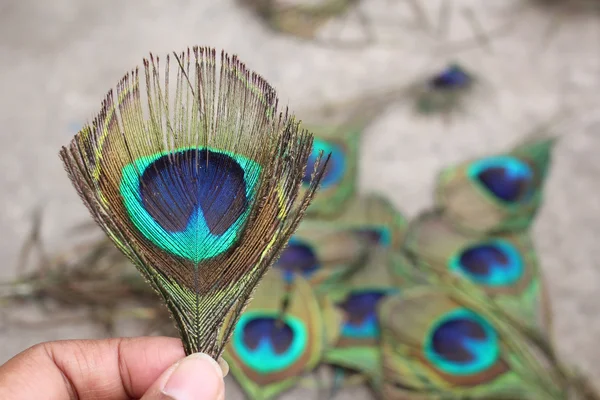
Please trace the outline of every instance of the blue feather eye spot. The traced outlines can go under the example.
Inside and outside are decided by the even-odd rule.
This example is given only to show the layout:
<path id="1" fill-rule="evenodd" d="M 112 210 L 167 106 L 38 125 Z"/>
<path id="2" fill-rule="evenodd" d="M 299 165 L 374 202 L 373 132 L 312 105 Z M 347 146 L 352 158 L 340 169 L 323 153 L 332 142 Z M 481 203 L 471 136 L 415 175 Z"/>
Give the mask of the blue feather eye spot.
<path id="1" fill-rule="evenodd" d="M 320 267 L 319 261 L 315 253 L 310 245 L 292 237 L 288 243 L 287 247 L 283 251 L 280 257 L 277 261 L 274 266 L 282 271 L 285 281 L 289 283 L 294 280 L 294 275 L 297 274 L 301 275 L 305 278 L 310 278 Z"/>
<path id="2" fill-rule="evenodd" d="M 521 279 L 524 271 L 524 263 L 520 253 L 511 243 L 503 240 L 493 240 L 470 246 L 461 250 L 451 258 L 449 265 L 451 270 L 469 278 L 476 283 L 496 287 L 513 285 Z"/>
<path id="3" fill-rule="evenodd" d="M 250 311 L 243 314 L 235 328 L 232 339 L 232 345 L 242 361 L 252 369 L 262 374 L 278 372 L 285 369 L 300 359 L 306 348 L 308 341 L 308 332 L 302 321 L 292 316 L 288 315 L 281 320 L 274 314 L 255 311 Z"/>
<path id="4" fill-rule="evenodd" d="M 315 163 L 321 151 L 323 151 L 323 161 L 330 154 L 330 158 L 321 182 L 321 188 L 325 189 L 340 182 L 344 175 L 346 168 L 346 156 L 344 151 L 340 146 L 321 140 L 315 138 L 313 142 L 313 150 L 308 158 L 307 165 L 303 179 L 303 183 L 306 187 L 310 184 L 312 173 L 313 175 Z"/>
<path id="5" fill-rule="evenodd" d="M 122 174 L 120 189 L 126 209 L 132 222 L 145 237 L 159 247 L 171 253 L 197 262 L 220 255 L 226 251 L 234 244 L 250 210 L 249 203 L 255 193 L 261 169 L 257 163 L 240 156 L 203 148 L 183 149 L 169 153 L 143 157 L 124 167 Z"/>
<path id="6" fill-rule="evenodd" d="M 434 76 L 429 82 L 429 86 L 434 89 L 441 90 L 454 90 L 468 87 L 472 83 L 473 79 L 471 75 L 466 72 L 463 68 L 456 64 L 452 64 L 440 73 Z"/>
<path id="7" fill-rule="evenodd" d="M 530 166 L 524 162 L 514 157 L 506 156 L 497 156 L 482 159 L 471 164 L 469 171 L 469 176 L 480 184 L 487 192 L 491 194 L 497 199 L 505 203 L 514 204 L 529 200 L 533 192 L 532 190 L 534 177 L 534 173 Z"/>
<path id="8" fill-rule="evenodd" d="M 451 375 L 469 375 L 484 372 L 495 364 L 500 357 L 500 352 L 498 334 L 488 321 L 479 315 L 468 309 L 460 308 L 447 313 L 435 322 L 424 344 L 425 356 L 440 370 Z"/>
<path id="9" fill-rule="evenodd" d="M 370 290 L 366 291 L 361 291 L 351 292 L 342 303 L 337 305 L 346 315 L 346 319 L 342 326 L 341 334 L 346 337 L 360 339 L 368 339 L 377 338 L 380 332 L 377 314 L 377 307 L 380 301 L 385 297 L 397 291 L 395 290 Z"/>
<path id="10" fill-rule="evenodd" d="M 364 228 L 355 229 L 354 232 L 366 241 L 372 245 L 375 246 L 389 247 L 391 243 L 391 233 L 389 229 L 381 227 L 366 227 Z"/>

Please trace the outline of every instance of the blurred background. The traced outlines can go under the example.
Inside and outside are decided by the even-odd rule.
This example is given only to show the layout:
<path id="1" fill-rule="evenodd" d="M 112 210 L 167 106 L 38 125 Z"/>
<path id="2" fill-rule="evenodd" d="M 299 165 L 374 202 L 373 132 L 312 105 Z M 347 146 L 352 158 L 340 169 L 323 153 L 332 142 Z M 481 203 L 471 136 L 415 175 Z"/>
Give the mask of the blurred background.
<path id="1" fill-rule="evenodd" d="M 549 287 L 555 315 L 555 332 L 561 354 L 587 372 L 595 381 L 600 380 L 600 346 L 595 342 L 600 333 L 600 245 L 600 17 L 598 2 L 506 0 L 499 1 L 421 0 L 416 3 L 406 0 L 365 0 L 356 4 L 357 9 L 327 22 L 316 33 L 316 40 L 306 40 L 271 29 L 249 5 L 231 0 L 102 0 L 1 0 L 0 5 L 0 255 L 0 278 L 7 281 L 15 276 L 23 242 L 31 231 L 33 211 L 42 208 L 41 238 L 48 254 L 66 251 L 76 236 L 70 229 L 91 219 L 68 180 L 57 153 L 98 110 L 107 90 L 151 51 L 160 55 L 194 45 L 206 45 L 236 53 L 252 69 L 258 71 L 278 90 L 280 102 L 308 121 L 314 111 L 393 88 L 409 86 L 442 71 L 450 62 L 458 62 L 478 77 L 479 89 L 465 104 L 465 110 L 447 117 L 418 115 L 402 95 L 386 104 L 363 134 L 360 163 L 360 190 L 385 193 L 408 218 L 431 205 L 434 176 L 441 167 L 467 158 L 500 151 L 567 108 L 572 116 L 558 127 L 560 136 L 546 191 L 546 202 L 535 225 L 535 240 Z M 0 320 L 0 363 L 37 342 L 58 339 L 103 337 L 107 334 L 96 325 L 78 321 L 27 328 Z M 354 391 L 341 395 L 363 398 L 368 394 Z M 24 305 L 21 317 L 36 312 Z"/>

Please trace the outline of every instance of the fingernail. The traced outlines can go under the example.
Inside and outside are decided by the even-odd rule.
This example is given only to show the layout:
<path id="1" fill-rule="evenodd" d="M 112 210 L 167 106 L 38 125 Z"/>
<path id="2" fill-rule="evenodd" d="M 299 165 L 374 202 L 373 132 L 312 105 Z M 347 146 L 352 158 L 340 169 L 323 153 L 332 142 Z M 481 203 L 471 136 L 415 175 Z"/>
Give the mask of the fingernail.
<path id="1" fill-rule="evenodd" d="M 198 353 L 189 356 L 180 361 L 162 389 L 163 394 L 170 397 L 175 400 L 203 400 L 224 399 L 224 394 L 223 373 L 218 363 L 212 358 L 206 354 Z"/>
<path id="2" fill-rule="evenodd" d="M 221 357 L 218 358 L 220 359 L 216 360 L 220 367 L 224 377 L 225 377 L 228 375 L 229 371 L 229 366 L 226 360 Z"/>

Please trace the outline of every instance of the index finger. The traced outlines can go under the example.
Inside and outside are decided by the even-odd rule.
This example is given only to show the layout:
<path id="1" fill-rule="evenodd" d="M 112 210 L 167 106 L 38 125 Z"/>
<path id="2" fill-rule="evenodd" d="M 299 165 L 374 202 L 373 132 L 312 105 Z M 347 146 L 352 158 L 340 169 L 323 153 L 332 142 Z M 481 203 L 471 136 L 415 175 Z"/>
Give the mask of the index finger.
<path id="1" fill-rule="evenodd" d="M 180 340 L 166 337 L 144 337 L 142 338 L 124 338 L 101 340 L 72 340 L 43 343 L 30 348 L 19 354 L 0 367 L 0 399 L 23 400 L 42 398 L 50 400 L 88 400 L 99 399 L 124 400 L 141 397 L 152 384 L 166 369 L 185 356 Z"/>

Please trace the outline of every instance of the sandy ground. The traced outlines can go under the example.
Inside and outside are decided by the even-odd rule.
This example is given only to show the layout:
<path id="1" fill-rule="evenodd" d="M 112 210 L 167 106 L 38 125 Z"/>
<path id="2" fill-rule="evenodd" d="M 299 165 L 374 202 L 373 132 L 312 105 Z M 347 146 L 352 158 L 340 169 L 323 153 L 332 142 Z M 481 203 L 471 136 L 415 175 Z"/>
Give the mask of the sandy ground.
<path id="1" fill-rule="evenodd" d="M 45 213 L 44 237 L 54 250 L 65 246 L 65 230 L 89 217 L 64 174 L 56 152 L 97 109 L 105 93 L 127 71 L 151 51 L 161 54 L 199 43 L 233 51 L 276 86 L 282 101 L 299 112 L 364 92 L 407 83 L 444 65 L 451 58 L 436 52 L 440 47 L 448 50 L 448 40 L 458 41 L 472 34 L 462 13 L 455 13 L 449 26 L 450 39 L 437 41 L 393 23 L 393 14 L 409 16 L 403 1 L 369 0 L 369 14 L 380 19 L 381 35 L 395 42 L 348 50 L 320 47 L 272 33 L 232 0 L 130 0 L 126 1 L 56 0 L 4 0 L 0 2 L 0 226 L 0 277 L 12 277 L 19 247 L 30 226 L 29 219 L 34 206 L 43 205 Z M 558 129 L 564 137 L 556 148 L 555 161 L 547 188 L 547 201 L 535 226 L 535 237 L 550 288 L 555 312 L 555 329 L 561 354 L 600 381 L 600 347 L 595 340 L 600 333 L 600 305 L 597 294 L 600 283 L 600 137 L 597 132 L 600 119 L 600 14 L 586 13 L 572 15 L 543 53 L 538 45 L 552 15 L 533 9 L 521 13 L 512 31 L 492 43 L 494 47 L 453 53 L 452 58 L 462 61 L 484 78 L 484 91 L 472 103 L 473 117 L 457 119 L 448 127 L 438 119 L 415 118 L 406 104 L 393 104 L 366 130 L 361 165 L 361 188 L 384 192 L 409 216 L 430 205 L 434 173 L 443 165 L 472 156 L 505 148 L 565 104 L 581 112 L 579 117 Z M 0 332 L 0 363 L 38 341 L 65 338 L 88 338 L 102 336 L 93 326 L 65 326 L 33 331 L 2 325 Z M 472 2 L 455 0 L 455 5 L 472 5 L 483 25 L 490 29 L 507 21 L 508 14 L 499 9 L 505 1 Z M 439 2 L 430 0 L 429 18 L 437 15 Z M 351 391 L 342 396 L 364 398 L 367 392 Z M 227 397 L 236 397 L 234 388 Z"/>

